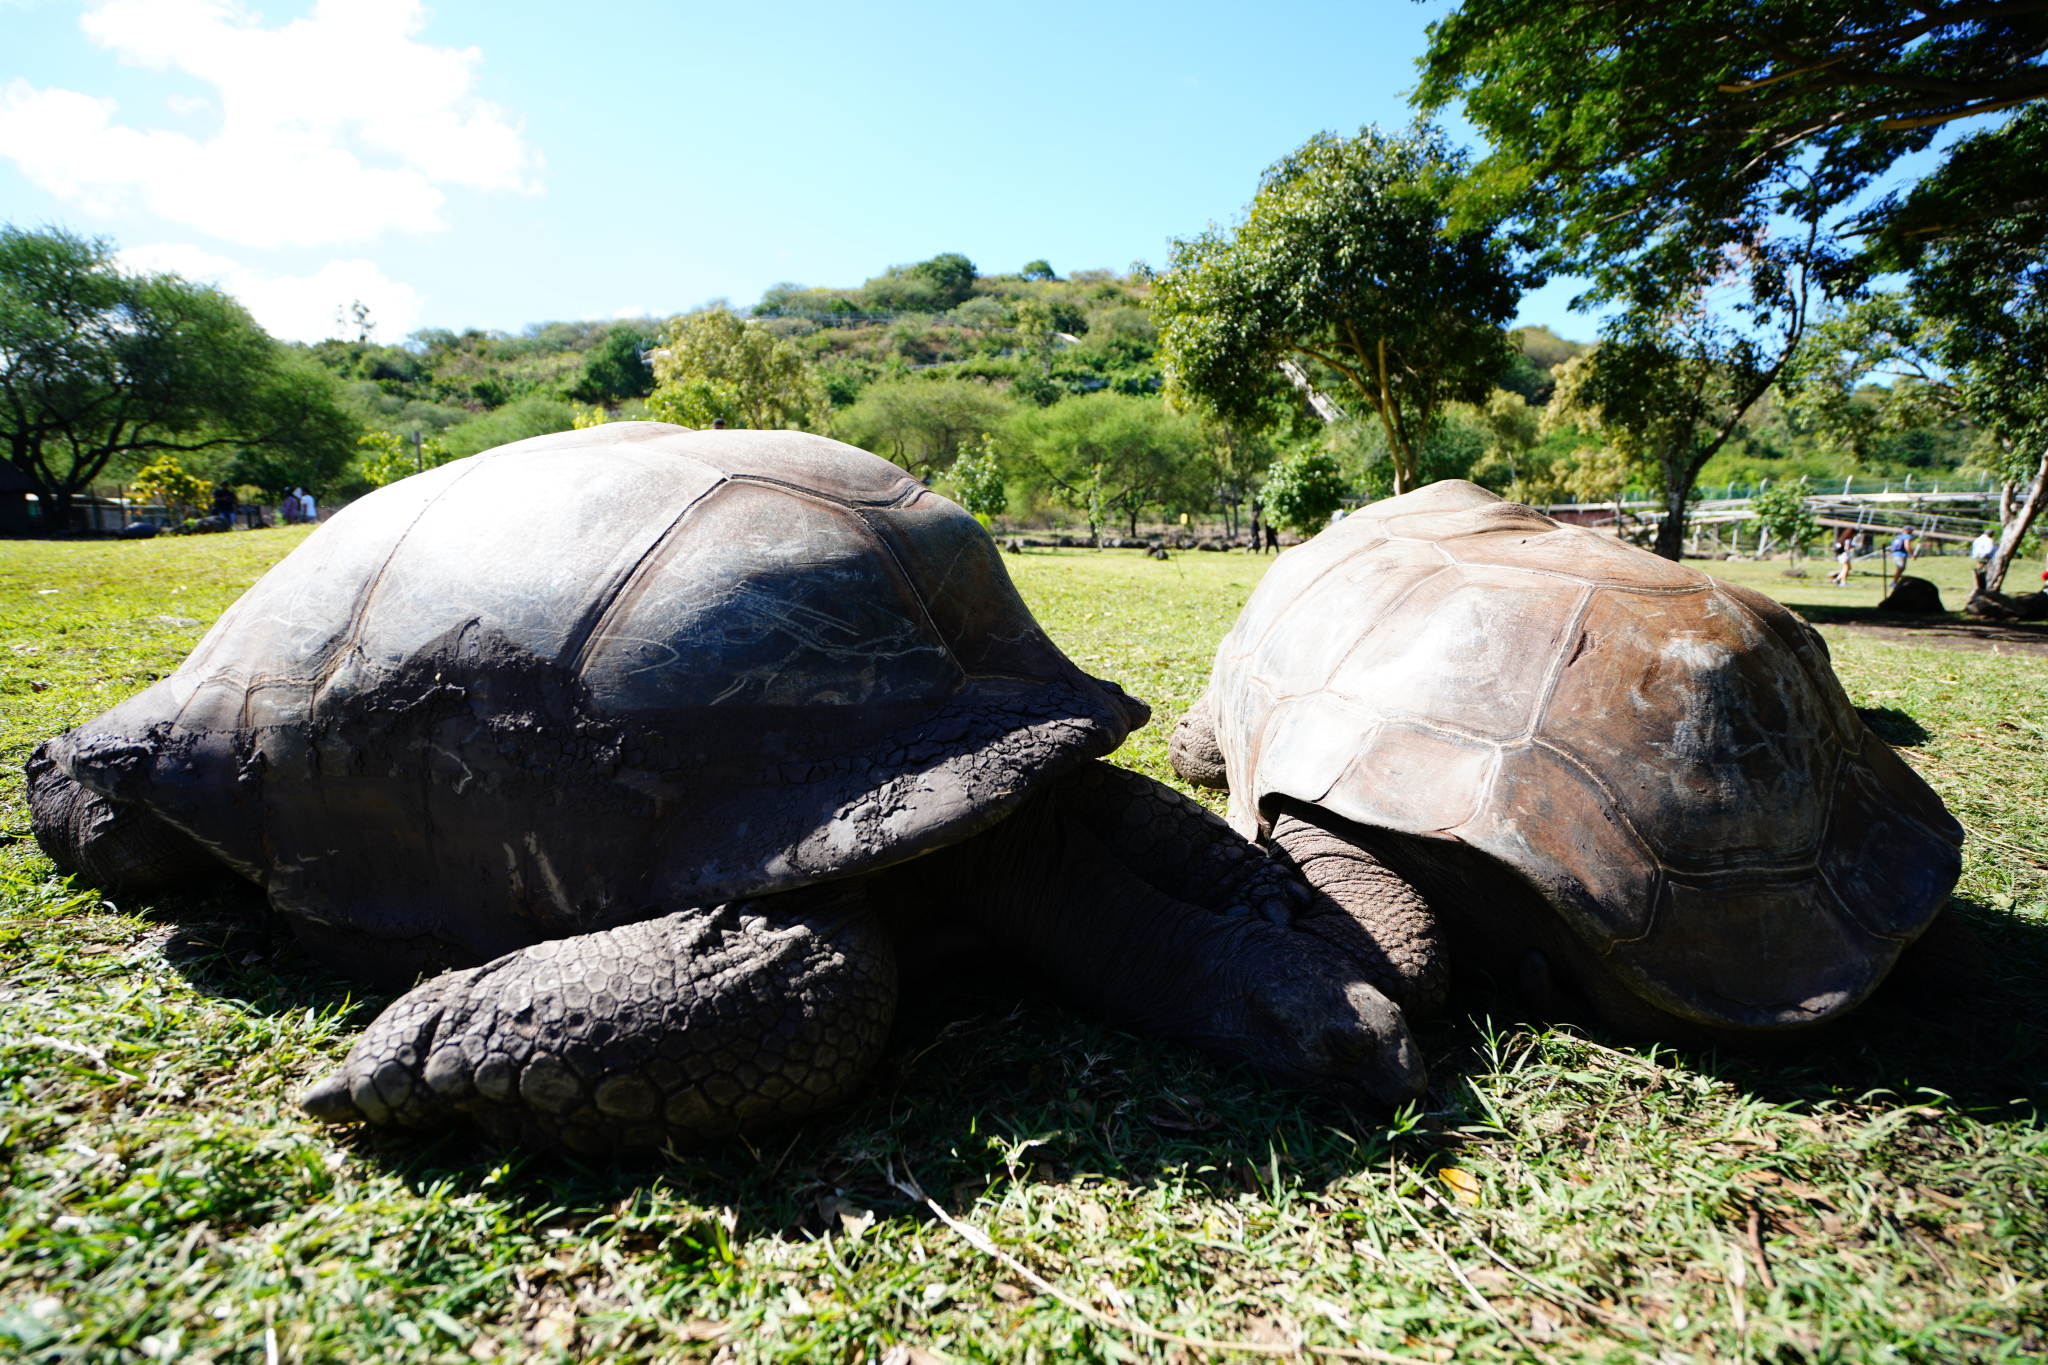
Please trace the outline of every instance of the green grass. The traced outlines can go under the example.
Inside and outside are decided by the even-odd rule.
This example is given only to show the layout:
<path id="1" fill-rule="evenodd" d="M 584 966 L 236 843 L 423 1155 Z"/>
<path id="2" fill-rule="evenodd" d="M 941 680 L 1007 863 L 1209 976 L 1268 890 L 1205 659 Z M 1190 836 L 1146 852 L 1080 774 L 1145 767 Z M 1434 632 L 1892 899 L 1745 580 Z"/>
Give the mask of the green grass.
<path id="1" fill-rule="evenodd" d="M 2048 1345 L 2044 1018 L 2048 1016 L 2048 782 L 2042 660 L 1912 648 L 1826 627 L 1844 682 L 1973 831 L 1958 903 L 1994 947 L 2000 976 L 1984 999 L 1951 1002 L 1888 992 L 1830 1038 L 1765 1057 L 1675 1054 L 1519 1025 L 1512 998 L 1466 994 L 1422 1035 L 1437 1084 L 1425 1107 L 1395 1121 L 1281 1093 L 1175 1046 L 1122 1036 L 1047 997 L 980 982 L 906 1002 L 889 1056 L 859 1103 L 805 1128 L 674 1160 L 596 1165 L 495 1149 L 458 1132 L 428 1138 L 324 1131 L 300 1119 L 289 1098 L 382 1004 L 307 962 L 251 892 L 228 889 L 118 906 L 56 878 L 28 835 L 18 770 L 30 746 L 171 670 L 200 630 L 301 533 L 275 531 L 144 544 L 0 545 L 0 1193 L 0 1355 L 34 1360 L 447 1360 L 568 1358 L 880 1361 L 899 1342 L 940 1358 L 1036 1361 L 1227 1358 L 1102 1325 L 1135 1319 L 1178 1336 L 1251 1342 L 1270 1355 L 1335 1347 L 1417 1358 L 1832 1361 L 2038 1358 Z M 1034 610 L 1077 660 L 1153 701 L 1157 719 L 1119 757 L 1166 779 L 1164 731 L 1203 684 L 1211 650 L 1268 561 L 1241 555 L 1036 552 L 1008 560 Z M 1082 1315 L 927 1214 L 895 1181 L 906 1177 L 1096 1317 Z M 1801 603 L 1829 590 L 1766 565 L 1727 565 L 1730 573 Z"/>

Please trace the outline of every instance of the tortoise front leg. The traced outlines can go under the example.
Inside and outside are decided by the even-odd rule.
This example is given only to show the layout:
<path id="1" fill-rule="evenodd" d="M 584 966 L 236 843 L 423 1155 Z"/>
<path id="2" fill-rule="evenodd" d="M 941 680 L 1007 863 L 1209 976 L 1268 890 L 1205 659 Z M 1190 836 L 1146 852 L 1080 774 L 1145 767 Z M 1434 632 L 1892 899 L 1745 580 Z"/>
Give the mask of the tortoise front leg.
<path id="1" fill-rule="evenodd" d="M 49 741 L 38 746 L 25 765 L 32 828 L 40 847 L 63 871 L 77 873 L 90 884 L 112 895 L 145 895 L 193 884 L 221 874 L 226 866 L 195 841 L 138 803 L 113 801 L 75 781 L 48 756 Z"/>
<path id="2" fill-rule="evenodd" d="M 1169 742 L 1169 759 L 1176 773 L 1192 785 L 1215 790 L 1228 790 L 1228 777 L 1225 760 L 1216 737 L 1212 700 L 1206 691 L 1177 722 Z"/>
<path id="3" fill-rule="evenodd" d="M 838 883 L 669 916 L 522 949 L 487 964 L 428 980 L 387 1008 L 358 1041 L 340 1068 L 311 1086 L 299 1101 L 309 1114 L 326 1122 L 433 1127 L 465 1114 L 501 1140 L 589 1153 L 695 1144 L 804 1117 L 846 1099 L 870 1069 L 883 1046 L 896 1002 L 896 969 L 890 944 L 868 912 L 860 883 Z"/>

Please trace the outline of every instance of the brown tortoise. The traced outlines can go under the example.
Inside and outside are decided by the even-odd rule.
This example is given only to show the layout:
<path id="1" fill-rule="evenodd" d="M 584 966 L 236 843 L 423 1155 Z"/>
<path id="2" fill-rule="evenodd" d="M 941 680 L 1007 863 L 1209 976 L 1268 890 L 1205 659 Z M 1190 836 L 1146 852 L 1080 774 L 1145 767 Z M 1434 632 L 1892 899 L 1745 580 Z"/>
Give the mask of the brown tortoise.
<path id="1" fill-rule="evenodd" d="M 1149 716 L 1143 704 L 1073 666 L 1031 619 L 987 534 L 964 512 L 881 458 L 814 435 L 618 423 L 516 443 L 396 483 L 339 512 L 230 608 L 175 675 L 40 748 L 28 765 L 36 832 L 51 856 L 111 889 L 143 892 L 228 867 L 260 885 L 315 958 L 390 989 L 407 989 L 303 1102 L 322 1119 L 433 1127 L 466 1115 L 502 1137 L 591 1151 L 701 1140 L 815 1113 L 857 1087 L 883 1044 L 900 983 L 929 977 L 950 952 L 1018 961 L 1108 1019 L 1251 1062 L 1278 1079 L 1381 1102 L 1412 1097 L 1424 1075 L 1401 1015 L 1309 923 L 1307 888 L 1199 806 L 1158 783 L 1096 762 Z"/>
<path id="2" fill-rule="evenodd" d="M 1834 675 L 1823 640 L 1794 613 L 1760 594 L 1505 501 L 1470 483 L 1450 480 L 1370 506 L 1280 557 L 1218 650 L 1209 690 L 1176 728 L 1173 761 L 1188 780 L 1229 789 L 1232 825 L 1294 862 L 1378 941 L 1381 987 L 1413 1016 L 1434 1007 L 1445 991 L 1445 939 L 1458 965 L 1519 986 L 1539 1010 L 1554 1018 L 1600 1019 L 1629 1034 L 1702 1038 L 1806 1028 L 1862 1002 L 1942 910 L 1958 874 L 1962 829 L 1932 790 L 1861 721 Z M 1950 960 L 1969 955 L 1968 931 L 1942 916 Z"/>

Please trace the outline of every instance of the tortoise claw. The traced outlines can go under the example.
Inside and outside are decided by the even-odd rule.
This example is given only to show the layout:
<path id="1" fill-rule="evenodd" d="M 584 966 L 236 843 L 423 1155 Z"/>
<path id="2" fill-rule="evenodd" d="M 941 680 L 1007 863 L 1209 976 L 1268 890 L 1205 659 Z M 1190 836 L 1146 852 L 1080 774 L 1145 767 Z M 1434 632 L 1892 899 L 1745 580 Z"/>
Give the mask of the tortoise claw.
<path id="1" fill-rule="evenodd" d="M 333 1125 L 362 1123 L 368 1118 L 352 1099 L 345 1069 L 336 1069 L 312 1084 L 300 1096 L 298 1102 L 303 1111 L 320 1122 Z"/>

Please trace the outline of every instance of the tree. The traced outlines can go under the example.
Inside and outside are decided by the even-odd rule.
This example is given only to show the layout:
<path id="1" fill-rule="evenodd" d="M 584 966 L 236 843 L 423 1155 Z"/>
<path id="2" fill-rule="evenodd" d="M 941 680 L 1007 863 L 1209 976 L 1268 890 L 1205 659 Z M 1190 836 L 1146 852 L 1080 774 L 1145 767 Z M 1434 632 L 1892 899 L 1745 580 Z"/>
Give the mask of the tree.
<path id="1" fill-rule="evenodd" d="M 654 388 L 655 376 L 643 355 L 654 342 L 637 327 L 624 324 L 612 329 L 586 353 L 582 373 L 570 391 L 570 397 L 589 403 L 615 403 L 632 398 L 646 397 Z"/>
<path id="2" fill-rule="evenodd" d="M 1951 121 L 1997 113 L 2048 96 L 2048 11 L 2036 0 L 1959 0 L 1913 5 L 1891 0 L 1700 0 L 1633 6 L 1608 0 L 1466 0 L 1432 28 L 1416 100 L 1431 111 L 1457 99 L 1495 148 L 1473 176 L 1472 195 L 1483 206 L 1535 192 L 1534 207 L 1585 258 L 1633 256 L 1649 242 L 1669 241 L 1689 255 L 1705 242 L 1745 240 L 1756 212 L 1795 211 L 1775 204 L 1789 175 L 1811 176 L 1827 206 L 1844 205 Z M 2037 163 L 2007 156 L 1997 180 L 2016 190 L 2005 207 L 2038 199 Z M 1860 225 L 1867 231 L 1895 221 L 1904 205 L 1892 197 Z"/>
<path id="3" fill-rule="evenodd" d="M 1485 226 L 1448 230 L 1447 196 L 1464 165 L 1437 131 L 1423 127 L 1395 137 L 1367 128 L 1351 139 L 1322 133 L 1267 170 L 1241 224 L 1174 243 L 1171 267 L 1156 280 L 1153 297 L 1170 397 L 1206 408 L 1228 422 L 1257 423 L 1267 419 L 1268 376 L 1288 358 L 1339 380 L 1375 414 L 1384 430 L 1397 493 L 1414 487 L 1417 449 L 1446 401 L 1481 401 L 1511 353 L 1503 332 L 1528 278 L 1511 261 L 1510 243 Z"/>
<path id="4" fill-rule="evenodd" d="M 1001 515 L 1007 510 L 1008 498 L 1006 485 L 998 458 L 996 439 L 992 433 L 984 434 L 978 447 L 961 453 L 949 471 L 963 507 L 982 521 Z"/>
<path id="5" fill-rule="evenodd" d="M 911 273 L 930 282 L 943 301 L 942 307 L 953 307 L 971 295 L 977 275 L 976 266 L 970 259 L 959 253 L 948 252 L 911 266 Z"/>
<path id="6" fill-rule="evenodd" d="M 1170 410 L 1157 400 L 1104 391 L 1068 399 L 1047 408 L 1025 411 L 1012 426 L 1013 436 L 1057 499 L 1086 518 L 1092 538 L 1112 519 L 1126 520 L 1133 537 L 1142 508 L 1183 490 L 1199 471 L 1205 442 L 1196 419 Z"/>
<path id="7" fill-rule="evenodd" d="M 213 493 L 213 484 L 185 469 L 174 455 L 162 455 L 137 472 L 129 483 L 130 495 L 145 500 L 156 498 L 181 522 L 209 504 Z"/>
<path id="8" fill-rule="evenodd" d="M 1326 452 L 1313 448 L 1289 454 L 1273 464 L 1262 491 L 1269 521 L 1303 535 L 1311 535 L 1328 524 L 1330 516 L 1340 508 L 1346 491 L 1337 462 Z"/>
<path id="9" fill-rule="evenodd" d="M 1507 496 L 1517 502 L 1547 501 L 1550 488 L 1545 476 L 1549 470 L 1538 471 L 1532 464 L 1532 455 L 1540 439 L 1542 410 L 1531 407 L 1522 393 L 1496 386 L 1482 405 L 1476 405 L 1475 417 L 1486 434 L 1484 459 L 1488 465 L 1505 465 L 1508 473 Z"/>
<path id="10" fill-rule="evenodd" d="M 743 321 L 722 306 L 671 320 L 654 355 L 653 368 L 658 384 L 648 401 L 649 412 L 659 419 L 693 426 L 710 424 L 706 413 L 747 428 L 816 430 L 824 425 L 830 410 L 829 398 L 803 354 L 792 342 L 778 338 L 757 321 Z"/>
<path id="11" fill-rule="evenodd" d="M 1058 278 L 1049 262 L 1041 258 L 1028 263 L 1019 270 L 1019 279 L 1035 282 L 1052 282 Z"/>
<path id="12" fill-rule="evenodd" d="M 446 441 L 439 437 L 421 438 L 418 444 L 397 432 L 372 431 L 359 438 L 358 468 L 365 482 L 374 487 L 381 487 L 447 462 L 454 457 Z"/>
<path id="13" fill-rule="evenodd" d="M 1607 331 L 1600 404 L 1624 426 L 1639 418 L 1638 440 L 1652 443 L 1667 508 L 1656 548 L 1675 558 L 1692 475 L 1797 355 L 1813 299 L 1854 297 L 1876 271 L 1942 242 L 1951 255 L 2003 235 L 2005 252 L 2041 244 L 2040 137 L 2031 112 L 1953 150 L 1934 182 L 1863 209 L 1855 201 L 1904 154 L 1926 147 L 1940 125 L 2048 97 L 2048 9 L 2036 0 L 1971 0 L 1915 6 L 1884 0 L 1705 0 L 1635 7 L 1602 0 L 1470 0 L 1434 26 L 1417 100 L 1429 110 L 1458 99 L 1493 146 L 1461 191 L 1462 211 L 1484 221 L 1511 209 L 1555 244 L 1545 263 L 1591 275 L 1590 300 L 1623 303 L 1627 316 Z M 1683 396 L 1691 416 L 1655 415 L 1656 396 Z M 1619 382 L 1633 376 L 1644 391 L 1626 400 Z"/>
<path id="14" fill-rule="evenodd" d="M 1621 531 L 1623 512 L 1621 499 L 1641 465 L 1641 448 L 1635 436 L 1625 427 L 1608 428 L 1603 421 L 1604 413 L 1585 388 L 1593 373 L 1587 353 L 1569 358 L 1554 368 L 1555 383 L 1552 396 L 1539 419 L 1539 432 L 1546 439 L 1560 434 L 1592 437 L 1594 445 L 1578 445 L 1571 451 L 1567 469 L 1553 463 L 1535 475 L 1545 495 L 1559 489 L 1581 502 L 1613 502 L 1617 534 Z M 1534 501 L 1535 497 L 1523 496 L 1520 501 Z"/>
<path id="15" fill-rule="evenodd" d="M 1810 493 L 1804 476 L 1795 481 L 1781 481 L 1766 488 L 1752 499 L 1752 510 L 1758 522 L 1771 539 L 1785 546 L 1790 556 L 1796 559 L 1801 554 L 1804 544 L 1819 530 L 1819 524 L 1805 502 Z"/>
<path id="16" fill-rule="evenodd" d="M 1667 559 L 1682 559 L 1687 510 L 1700 469 L 1740 433 L 1744 416 L 1768 392 L 1795 355 L 1806 323 L 1808 304 L 1803 276 L 1788 284 L 1786 299 L 1740 298 L 1732 309 L 1716 312 L 1699 288 L 1659 309 L 1655 290 L 1602 327 L 1602 341 L 1585 356 L 1568 364 L 1569 385 L 1562 376 L 1551 402 L 1561 418 L 1600 432 L 1606 448 L 1637 468 L 1664 503 L 1652 549 Z"/>
<path id="17" fill-rule="evenodd" d="M 962 254 L 948 252 L 908 266 L 892 266 L 880 276 L 866 282 L 861 291 L 866 306 L 900 311 L 941 312 L 962 302 L 972 294 L 976 277 L 976 268 L 973 262 Z"/>
<path id="18" fill-rule="evenodd" d="M 1198 503 L 1212 500 L 1223 514 L 1226 536 L 1234 541 L 1240 530 L 1239 508 L 1254 497 L 1259 480 L 1270 467 L 1276 455 L 1271 427 L 1253 428 L 1241 424 L 1217 423 L 1209 425 L 1205 457 L 1194 480 L 1203 487 L 1183 490 L 1190 495 L 1208 493 L 1208 498 L 1195 497 Z"/>
<path id="19" fill-rule="evenodd" d="M 55 229 L 31 231 L 0 225 L 0 433 L 10 463 L 37 484 L 51 530 L 69 526 L 71 501 L 117 460 L 147 462 L 161 456 L 213 452 L 233 459 L 239 480 L 280 492 L 295 482 L 319 489 L 348 462 L 358 429 L 331 374 L 274 342 L 229 296 L 171 275 L 132 274 L 117 268 L 110 243 Z"/>
<path id="20" fill-rule="evenodd" d="M 1000 391 L 972 380 L 899 377 L 869 385 L 854 404 L 836 415 L 833 426 L 842 439 L 880 454 L 926 481 L 951 467 L 958 456 L 987 434 L 1002 427 L 1012 414 L 1012 404 Z"/>
<path id="21" fill-rule="evenodd" d="M 1961 416 L 1980 428 L 1983 448 L 1975 460 L 2001 479 L 2000 536 L 1985 569 L 1985 588 L 1998 592 L 2024 538 L 2048 505 L 2048 310 L 2042 303 L 2040 251 L 2002 250 L 1996 233 L 1945 242 L 1923 259 L 1910 291 L 1883 291 L 1837 312 L 1814 328 L 1801 352 L 1797 373 L 1786 386 L 1787 410 L 1852 459 L 1860 459 L 1879 436 Z M 1891 380 L 1874 403 L 1865 390 L 1873 374 Z"/>

